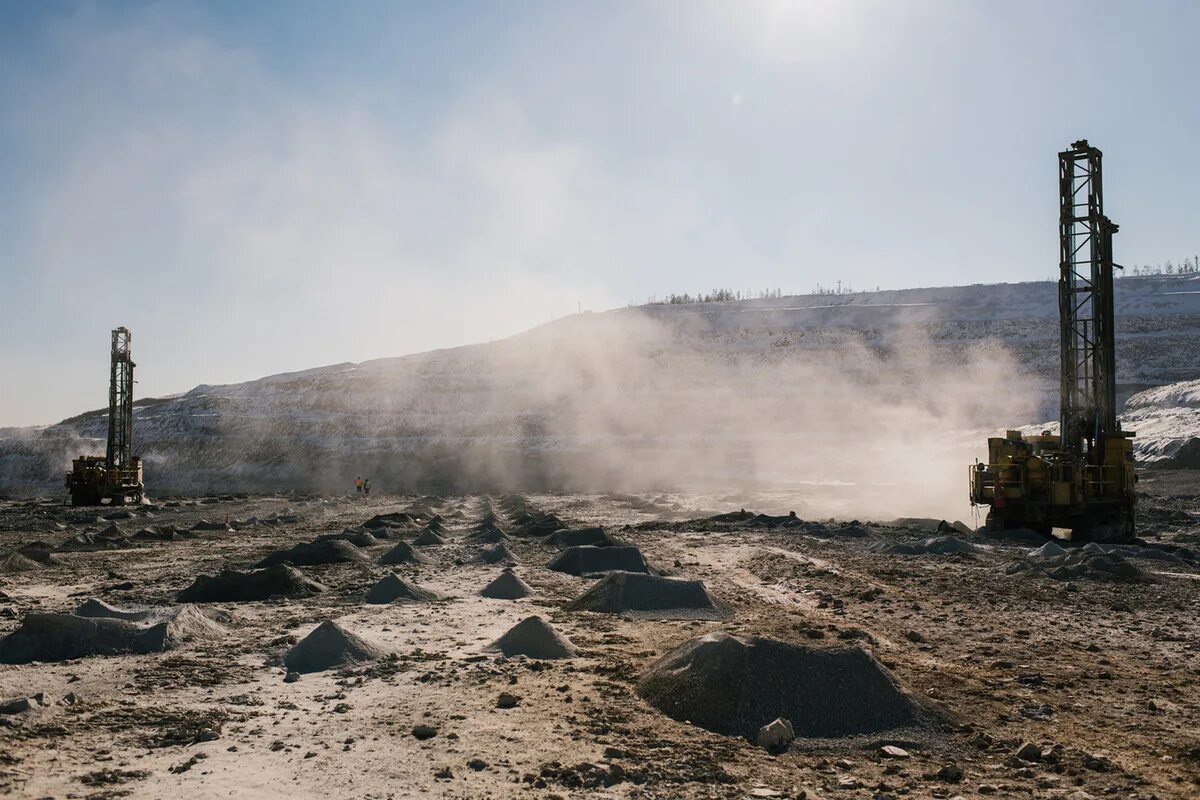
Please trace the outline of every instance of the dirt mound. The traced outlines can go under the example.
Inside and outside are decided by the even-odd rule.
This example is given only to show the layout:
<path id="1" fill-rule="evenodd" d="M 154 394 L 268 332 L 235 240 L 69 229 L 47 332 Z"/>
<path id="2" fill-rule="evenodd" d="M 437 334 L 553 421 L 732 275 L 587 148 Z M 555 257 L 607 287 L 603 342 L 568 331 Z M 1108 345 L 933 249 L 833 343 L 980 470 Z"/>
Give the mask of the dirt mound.
<path id="1" fill-rule="evenodd" d="M 908 542 L 886 541 L 878 542 L 868 546 L 868 550 L 876 553 L 898 555 L 918 555 L 931 554 L 942 555 L 965 554 L 978 554 L 983 552 L 981 548 L 952 536 L 938 536 L 925 539 L 918 543 Z"/>
<path id="2" fill-rule="evenodd" d="M 857 521 L 838 523 L 823 523 L 810 521 L 799 524 L 799 530 L 801 534 L 823 539 L 834 538 L 869 538 L 873 533 L 872 529 Z"/>
<path id="3" fill-rule="evenodd" d="M 542 539 L 542 544 L 548 546 L 562 548 L 587 545 L 600 547 L 617 546 L 622 544 L 611 537 L 600 527 L 585 527 L 583 528 L 570 528 L 558 530 Z"/>
<path id="4" fill-rule="evenodd" d="M 492 581 L 480 591 L 480 595 L 486 598 L 512 600 L 523 598 L 533 594 L 533 590 L 518 576 L 509 570 L 505 570 L 502 574 Z"/>
<path id="5" fill-rule="evenodd" d="M 599 547 L 587 545 L 569 547 L 556 557 L 547 565 L 548 569 L 580 576 L 616 571 L 647 573 L 652 572 L 637 547 L 629 546 L 619 546 Z"/>
<path id="6" fill-rule="evenodd" d="M 409 528 L 413 527 L 418 523 L 414 516 L 404 512 L 393 512 L 395 513 L 382 514 L 374 516 L 363 523 L 361 527 L 369 529 L 388 528 Z"/>
<path id="7" fill-rule="evenodd" d="M 227 569 L 215 576 L 199 575 L 190 586 L 179 592 L 177 599 L 181 602 L 244 602 L 265 600 L 274 597 L 302 598 L 326 591 L 326 587 L 308 578 L 295 568 L 287 564 L 277 564 L 264 569 L 245 571 Z"/>
<path id="8" fill-rule="evenodd" d="M 560 659 L 574 657 L 577 653 L 575 646 L 540 617 L 532 615 L 516 625 L 485 649 L 499 652 L 508 657 L 521 656 L 537 659 Z"/>
<path id="9" fill-rule="evenodd" d="M 505 543 L 501 542 L 490 549 L 482 553 L 473 560 L 477 563 L 515 565 L 519 563 L 516 557 L 508 548 Z"/>
<path id="10" fill-rule="evenodd" d="M 685 642 L 652 665 L 638 682 L 637 693 L 668 716 L 723 734 L 745 736 L 753 741 L 761 727 L 780 717 L 790 721 L 798 738 L 833 738 L 875 733 L 918 725 L 923 717 L 921 710 L 874 658 L 859 648 L 815 649 L 761 637 L 736 637 L 719 631 Z"/>
<path id="11" fill-rule="evenodd" d="M 46 566 L 57 566 L 62 564 L 63 562 L 53 554 L 54 546 L 42 541 L 37 541 L 24 544 L 17 548 L 15 552 L 19 553 L 24 557 Z"/>
<path id="12" fill-rule="evenodd" d="M 233 529 L 226 522 L 222 521 L 215 522 L 202 519 L 193 525 L 190 530 L 197 532 L 231 532 Z"/>
<path id="13" fill-rule="evenodd" d="M 413 539 L 412 544 L 424 546 L 435 546 L 445 544 L 447 540 L 441 536 L 431 528 L 427 528 L 419 535 Z"/>
<path id="14" fill-rule="evenodd" d="M 566 610 L 621 614 L 651 619 L 723 619 L 729 616 L 728 608 L 712 599 L 702 581 L 662 577 L 643 573 L 613 572 L 608 574 L 586 592 L 566 606 Z"/>
<path id="15" fill-rule="evenodd" d="M 388 654 L 384 648 L 361 637 L 331 620 L 322 623 L 289 651 L 284 658 L 285 665 L 291 671 L 307 673 L 350 666 L 375 660 Z"/>
<path id="16" fill-rule="evenodd" d="M 134 622 L 146 621 L 160 612 L 149 610 L 136 611 L 118 608 L 96 598 L 90 598 L 73 610 L 73 614 L 81 617 L 119 619 Z"/>
<path id="17" fill-rule="evenodd" d="M 365 562 L 369 560 L 367 555 L 349 542 L 339 539 L 326 539 L 305 543 L 300 543 L 290 548 L 276 551 L 263 558 L 254 567 L 261 568 L 284 563 L 290 563 L 297 566 L 302 566 L 339 563 Z"/>
<path id="18" fill-rule="evenodd" d="M 511 517 L 513 524 L 513 534 L 524 537 L 543 537 L 568 527 L 564 521 L 553 513 L 545 514 L 522 512 Z"/>
<path id="19" fill-rule="evenodd" d="M 61 544 L 58 549 L 65 552 L 89 552 L 120 549 L 128 546 L 128 540 L 120 533 L 120 529 L 113 525 L 98 533 L 81 533 Z"/>
<path id="20" fill-rule="evenodd" d="M 389 565 L 410 563 L 425 564 L 433 563 L 431 559 L 415 550 L 412 546 L 405 542 L 400 542 L 377 560 L 379 564 Z"/>
<path id="21" fill-rule="evenodd" d="M 482 526 L 475 530 L 466 537 L 469 541 L 481 543 L 497 543 L 511 540 L 503 530 L 495 526 Z"/>
<path id="22" fill-rule="evenodd" d="M 12 552 L 0 558 L 0 575 L 11 575 L 45 569 L 46 565 L 27 557 L 19 552 Z"/>
<path id="23" fill-rule="evenodd" d="M 1117 582 L 1139 582 L 1151 580 L 1143 569 L 1117 552 L 1107 552 L 1098 546 L 1093 549 L 1090 543 L 1087 547 L 1069 549 L 1062 555 L 1043 557 L 1035 556 L 1009 564 L 1004 570 L 1009 575 L 1022 574 L 1041 575 L 1057 580 L 1067 580 L 1086 579 Z"/>
<path id="24" fill-rule="evenodd" d="M 429 602 L 446 599 L 445 595 L 435 591 L 423 588 L 408 580 L 395 574 L 389 574 L 376 583 L 369 591 L 366 596 L 366 602 L 373 604 L 385 604 L 400 601 Z"/>
<path id="25" fill-rule="evenodd" d="M 370 547 L 380 543 L 380 539 L 368 531 L 360 529 L 348 528 L 339 533 L 325 534 L 317 537 L 317 541 L 342 540 L 350 543 L 357 547 Z"/>
<path id="26" fill-rule="evenodd" d="M 177 541 L 186 538 L 181 532 L 171 526 L 157 527 L 152 526 L 140 530 L 129 538 L 132 541 L 143 542 L 158 542 Z"/>
<path id="27" fill-rule="evenodd" d="M 0 663 L 28 663 L 32 661 L 59 661 L 87 656 L 147 653 L 166 651 L 190 640 L 215 638 L 226 633 L 224 628 L 190 605 L 153 613 L 146 621 L 138 622 L 104 616 L 86 617 L 70 614 L 28 613 L 18 629 L 0 640 Z"/>

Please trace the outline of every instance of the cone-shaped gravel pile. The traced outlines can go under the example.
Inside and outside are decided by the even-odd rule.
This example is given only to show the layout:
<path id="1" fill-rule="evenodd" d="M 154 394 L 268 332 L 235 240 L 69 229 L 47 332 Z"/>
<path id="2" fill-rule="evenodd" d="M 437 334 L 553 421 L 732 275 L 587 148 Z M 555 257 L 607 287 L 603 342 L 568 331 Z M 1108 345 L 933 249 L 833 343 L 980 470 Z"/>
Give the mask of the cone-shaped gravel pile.
<path id="1" fill-rule="evenodd" d="M 524 656 L 536 659 L 561 659 L 575 657 L 577 650 L 573 644 L 540 617 L 531 616 L 519 623 L 485 649 L 499 652 L 506 656 Z"/>
<path id="2" fill-rule="evenodd" d="M 512 600 L 523 598 L 532 595 L 533 591 L 521 578 L 511 571 L 506 570 L 498 577 L 492 581 L 480 591 L 480 595 L 486 598 Z"/>
<path id="3" fill-rule="evenodd" d="M 446 599 L 446 596 L 438 592 L 420 587 L 415 583 L 395 574 L 389 574 L 376 583 L 368 592 L 366 596 L 366 602 L 373 604 L 385 604 L 399 601 L 420 602 L 429 602 Z"/>
<path id="4" fill-rule="evenodd" d="M 387 565 L 406 564 L 427 564 L 432 563 L 431 559 L 415 550 L 412 546 L 405 542 L 400 542 L 379 558 L 378 563 Z"/>
<path id="5" fill-rule="evenodd" d="M 284 660 L 286 667 L 291 671 L 306 673 L 350 666 L 375 660 L 385 655 L 387 651 L 382 647 L 359 636 L 330 619 L 322 623 L 288 652 Z"/>

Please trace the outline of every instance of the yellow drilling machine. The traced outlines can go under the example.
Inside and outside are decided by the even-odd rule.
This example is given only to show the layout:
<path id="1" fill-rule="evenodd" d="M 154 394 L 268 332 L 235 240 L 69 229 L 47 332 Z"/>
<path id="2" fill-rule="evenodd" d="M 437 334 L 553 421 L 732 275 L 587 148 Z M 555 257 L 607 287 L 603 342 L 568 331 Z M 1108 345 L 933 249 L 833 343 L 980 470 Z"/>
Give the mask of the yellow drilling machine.
<path id="1" fill-rule="evenodd" d="M 144 492 L 141 460 L 133 454 L 133 362 L 131 352 L 131 334 L 127 328 L 120 327 L 112 331 L 111 366 L 108 418 L 107 451 L 105 456 L 84 456 L 74 459 L 71 470 L 66 477 L 66 486 L 74 506 L 139 504 L 142 500 Z"/>
<path id="2" fill-rule="evenodd" d="M 977 463 L 970 468 L 970 499 L 973 504 L 988 505 L 987 526 L 993 530 L 1027 528 L 1049 536 L 1055 528 L 1070 530 L 1072 540 L 1116 542 L 1134 539 L 1135 473 L 1131 432 L 1121 431 L 1116 409 L 1112 236 L 1119 228 L 1104 215 L 1100 150 L 1081 140 L 1059 154 L 1060 218 L 1060 275 L 1058 285 L 1061 346 L 1060 429 L 1058 434 L 1025 435 L 1012 429 L 1002 437 L 988 438 L 988 463 Z"/>

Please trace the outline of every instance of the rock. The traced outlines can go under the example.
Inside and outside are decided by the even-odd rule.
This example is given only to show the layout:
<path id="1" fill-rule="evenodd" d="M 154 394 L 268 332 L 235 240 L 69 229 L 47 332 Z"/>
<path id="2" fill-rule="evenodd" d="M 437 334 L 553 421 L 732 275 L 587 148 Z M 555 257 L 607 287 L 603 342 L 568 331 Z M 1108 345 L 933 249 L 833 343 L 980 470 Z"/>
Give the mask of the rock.
<path id="1" fill-rule="evenodd" d="M 1018 759 L 1028 762 L 1036 762 L 1041 760 L 1041 748 L 1031 742 L 1025 742 L 1017 750 L 1015 754 Z"/>
<path id="2" fill-rule="evenodd" d="M 37 708 L 50 705 L 49 701 L 44 693 L 39 692 L 33 695 L 15 698 L 3 701 L 0 701 L 0 715 L 11 715 L 23 713 Z"/>
<path id="3" fill-rule="evenodd" d="M 436 728 L 427 724 L 419 724 L 413 727 L 412 732 L 413 737 L 419 740 L 426 740 L 432 738 L 437 735 L 438 732 Z"/>
<path id="4" fill-rule="evenodd" d="M 780 718 L 776 719 L 759 729 L 756 739 L 757 746 L 772 752 L 779 752 L 786 749 L 795 738 L 794 732 L 790 721 Z"/>
<path id="5" fill-rule="evenodd" d="M 517 706 L 520 702 L 520 698 L 518 696 L 508 692 L 501 692 L 498 697 L 496 703 L 496 708 L 507 709 Z"/>
<path id="6" fill-rule="evenodd" d="M 885 758 L 898 759 L 906 759 L 912 757 L 908 750 L 893 745 L 884 745 L 880 750 L 880 755 Z"/>
<path id="7" fill-rule="evenodd" d="M 284 678 L 284 683 L 292 683 L 298 681 L 300 678 L 300 673 L 295 671 L 288 671 Z"/>
<path id="8" fill-rule="evenodd" d="M 474 771 L 481 771 L 487 768 L 488 763 L 478 758 L 473 758 L 467 762 L 467 766 Z"/>
<path id="9" fill-rule="evenodd" d="M 940 768 L 937 773 L 937 779 L 947 782 L 956 783 L 962 780 L 963 776 L 963 772 L 957 764 L 951 763 Z"/>

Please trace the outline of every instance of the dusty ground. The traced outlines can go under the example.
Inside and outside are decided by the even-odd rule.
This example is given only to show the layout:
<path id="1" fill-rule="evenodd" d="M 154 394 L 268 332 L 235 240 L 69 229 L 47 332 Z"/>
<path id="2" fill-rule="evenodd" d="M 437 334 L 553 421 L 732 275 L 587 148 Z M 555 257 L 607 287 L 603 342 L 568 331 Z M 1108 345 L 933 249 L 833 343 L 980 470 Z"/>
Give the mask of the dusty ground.
<path id="1" fill-rule="evenodd" d="M 569 797 L 591 795 L 622 797 L 1195 797 L 1200 795 L 1200 568 L 1140 560 L 1144 581 L 1066 580 L 1005 571 L 1030 546 L 991 542 L 980 555 L 882 555 L 866 547 L 887 538 L 911 541 L 933 534 L 929 525 L 875 526 L 868 538 L 815 538 L 792 528 L 758 530 L 683 521 L 740 508 L 786 514 L 780 497 L 607 496 L 528 496 L 531 505 L 575 523 L 598 524 L 639 545 L 653 566 L 702 580 L 736 611 L 730 622 L 652 622 L 560 610 L 591 582 L 543 569 L 553 553 L 530 539 L 511 543 L 536 597 L 514 602 L 481 599 L 475 594 L 500 568 L 461 563 L 481 548 L 462 542 L 479 509 L 479 498 L 424 499 L 449 518 L 451 544 L 429 549 L 435 565 L 397 570 L 456 598 L 433 605 L 365 606 L 362 593 L 389 569 L 373 563 L 303 568 L 335 591 L 302 601 L 226 604 L 237 620 L 223 640 L 152 655 L 99 657 L 58 664 L 0 665 L 0 699 L 44 692 L 53 705 L 0 718 L 0 792 L 22 797 Z M 875 653 L 903 685 L 956 721 L 918 740 L 904 740 L 912 758 L 886 761 L 877 754 L 884 739 L 794 747 L 782 756 L 666 718 L 633 693 L 642 668 L 683 639 L 720 627 L 811 644 L 855 642 Z M 167 604 L 199 573 L 248 564 L 271 550 L 360 523 L 377 513 L 409 508 L 417 497 L 369 498 L 236 497 L 167 500 L 118 524 L 130 534 L 143 527 L 295 513 L 300 522 L 107 551 L 62 554 L 63 567 L 0 577 L 0 633 L 7 633 L 30 610 L 67 611 L 89 596 L 128 608 Z M 291 642 L 330 617 L 396 650 L 399 659 L 361 669 L 311 674 L 287 684 L 279 660 Z M 1144 535 L 1198 546 L 1200 481 L 1194 473 L 1162 473 L 1145 479 Z M 100 530 L 96 512 L 43 503 L 0 503 L 0 553 L 29 540 L 60 542 L 82 530 Z M 480 648 L 530 613 L 541 613 L 580 647 L 582 657 L 561 663 L 497 659 Z M 1039 761 L 1021 761 L 1013 755 L 1027 741 L 1045 750 Z M 438 735 L 421 742 L 411 732 L 419 723 L 434 725 Z M 521 697 L 512 710 L 495 707 L 502 690 Z M 48 520 L 69 526 L 56 532 L 38 531 Z"/>

